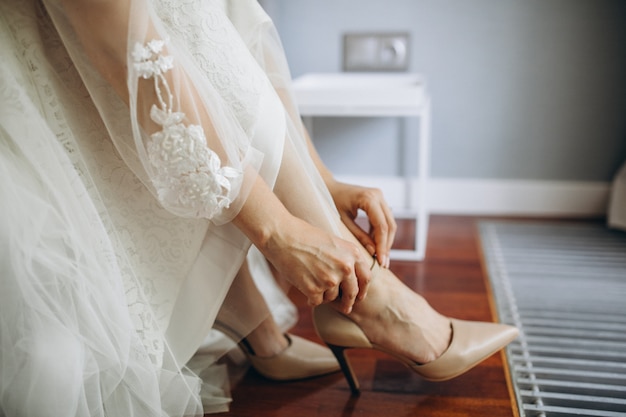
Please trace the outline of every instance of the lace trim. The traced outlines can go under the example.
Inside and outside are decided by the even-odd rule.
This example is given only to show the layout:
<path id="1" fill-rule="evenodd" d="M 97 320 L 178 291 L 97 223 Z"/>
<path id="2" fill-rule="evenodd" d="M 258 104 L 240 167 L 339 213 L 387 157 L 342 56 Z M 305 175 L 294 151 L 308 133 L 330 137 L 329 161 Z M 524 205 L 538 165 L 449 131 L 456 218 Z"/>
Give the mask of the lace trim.
<path id="1" fill-rule="evenodd" d="M 173 68 L 173 57 L 161 55 L 165 43 L 163 40 L 151 40 L 144 45 L 136 43 L 132 55 L 135 70 L 141 78 L 154 80 L 154 86 L 159 105 L 153 104 L 150 111 L 150 118 L 163 129 L 150 135 L 147 147 L 148 158 L 155 171 L 153 181 L 159 197 L 164 206 L 175 209 L 180 214 L 211 219 L 230 206 L 232 200 L 230 196 L 233 181 L 242 175 L 241 171 L 231 167 L 221 167 L 221 160 L 215 152 L 208 148 L 205 134 L 201 126 L 193 124 L 184 125 L 185 113 L 173 111 L 173 96 L 168 82 L 164 74 Z"/>

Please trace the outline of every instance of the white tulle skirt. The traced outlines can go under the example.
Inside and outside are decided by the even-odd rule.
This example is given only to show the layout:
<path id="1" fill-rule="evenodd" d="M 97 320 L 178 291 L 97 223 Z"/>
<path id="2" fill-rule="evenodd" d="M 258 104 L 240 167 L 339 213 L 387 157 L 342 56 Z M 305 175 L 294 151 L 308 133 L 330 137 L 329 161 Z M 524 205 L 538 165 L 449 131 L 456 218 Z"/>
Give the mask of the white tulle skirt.
<path id="1" fill-rule="evenodd" d="M 1 125 L 0 136 L 0 315 L 0 402 L 2 413 L 9 416 L 126 415 L 190 415 L 203 413 L 199 400 L 201 381 L 191 374 L 163 369 L 144 347 L 135 329 L 128 305 L 122 272 L 105 227 L 80 178 L 56 138 L 39 116 L 39 112 L 18 87 L 23 83 L 7 70 L 9 58 L 4 56 L 0 68 Z"/>

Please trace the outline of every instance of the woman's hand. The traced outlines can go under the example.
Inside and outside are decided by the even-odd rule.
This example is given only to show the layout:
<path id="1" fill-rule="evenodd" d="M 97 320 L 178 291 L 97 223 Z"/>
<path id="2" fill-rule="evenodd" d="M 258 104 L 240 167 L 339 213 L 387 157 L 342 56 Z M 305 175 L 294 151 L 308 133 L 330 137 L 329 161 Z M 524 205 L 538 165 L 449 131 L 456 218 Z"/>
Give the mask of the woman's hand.
<path id="1" fill-rule="evenodd" d="M 371 255 L 375 254 L 380 265 L 385 268 L 389 268 L 389 255 L 397 228 L 395 220 L 380 190 L 373 188 L 368 188 L 334 181 L 330 184 L 327 184 L 343 222 L 354 235 L 368 251 Z M 355 222 L 359 209 L 365 212 L 371 225 L 369 234 Z"/>
<path id="2" fill-rule="evenodd" d="M 370 270 L 371 261 L 356 243 L 347 241 L 316 227 L 294 216 L 289 212 L 263 180 L 258 177 L 238 215 L 233 220 L 234 225 L 247 235 L 276 270 L 306 296 L 310 305 L 315 305 L 340 299 L 342 310 L 348 314 L 356 301 L 361 300 L 366 296 L 371 276 Z"/>
<path id="3" fill-rule="evenodd" d="M 272 236 L 260 250 L 278 271 L 282 275 L 307 297 L 309 304 L 313 306 L 332 301 L 339 298 L 343 312 L 349 315 L 355 302 L 363 299 L 366 295 L 370 279 L 371 261 L 367 260 L 355 244 L 334 236 L 295 217 L 286 218 L 280 231 Z"/>

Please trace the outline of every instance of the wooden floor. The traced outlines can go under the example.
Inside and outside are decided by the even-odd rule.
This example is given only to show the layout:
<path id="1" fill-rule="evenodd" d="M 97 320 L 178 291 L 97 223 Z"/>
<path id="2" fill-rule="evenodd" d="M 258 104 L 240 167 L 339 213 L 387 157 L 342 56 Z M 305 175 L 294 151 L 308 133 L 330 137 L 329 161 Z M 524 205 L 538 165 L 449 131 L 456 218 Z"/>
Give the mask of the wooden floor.
<path id="1" fill-rule="evenodd" d="M 230 412 L 220 415 L 244 417 L 280 416 L 299 417 L 324 416 L 358 417 L 403 416 L 515 416 L 500 352 L 469 372 L 451 381 L 436 383 L 425 381 L 388 356 L 373 351 L 353 350 L 349 352 L 363 391 L 359 397 L 352 397 L 343 376 L 339 374 L 298 382 L 278 383 L 265 380 L 251 369 L 232 391 L 233 401 Z M 469 217 L 431 216 L 426 259 L 421 262 L 392 262 L 391 269 L 408 285 L 426 297 L 436 309 L 446 315 L 462 319 L 491 321 L 493 319 L 480 252 L 476 223 L 480 219 Z M 293 333 L 318 341 L 312 326 L 310 313 L 302 298 L 294 293 L 293 298 L 300 310 L 300 320 Z M 400 247 L 412 241 L 413 228 L 402 223 L 396 241 Z"/>

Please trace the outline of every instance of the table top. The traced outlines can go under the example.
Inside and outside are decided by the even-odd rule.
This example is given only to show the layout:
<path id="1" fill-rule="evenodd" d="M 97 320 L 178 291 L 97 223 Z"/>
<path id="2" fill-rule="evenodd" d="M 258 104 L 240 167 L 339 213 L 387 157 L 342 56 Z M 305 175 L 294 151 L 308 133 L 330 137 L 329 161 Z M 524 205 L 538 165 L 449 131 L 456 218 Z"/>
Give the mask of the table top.
<path id="1" fill-rule="evenodd" d="M 309 73 L 295 79 L 294 84 L 295 93 L 300 112 L 304 116 L 415 116 L 420 115 L 423 107 L 428 98 L 426 92 L 425 83 L 421 75 L 412 73 L 371 73 L 346 72 L 342 73 Z"/>

